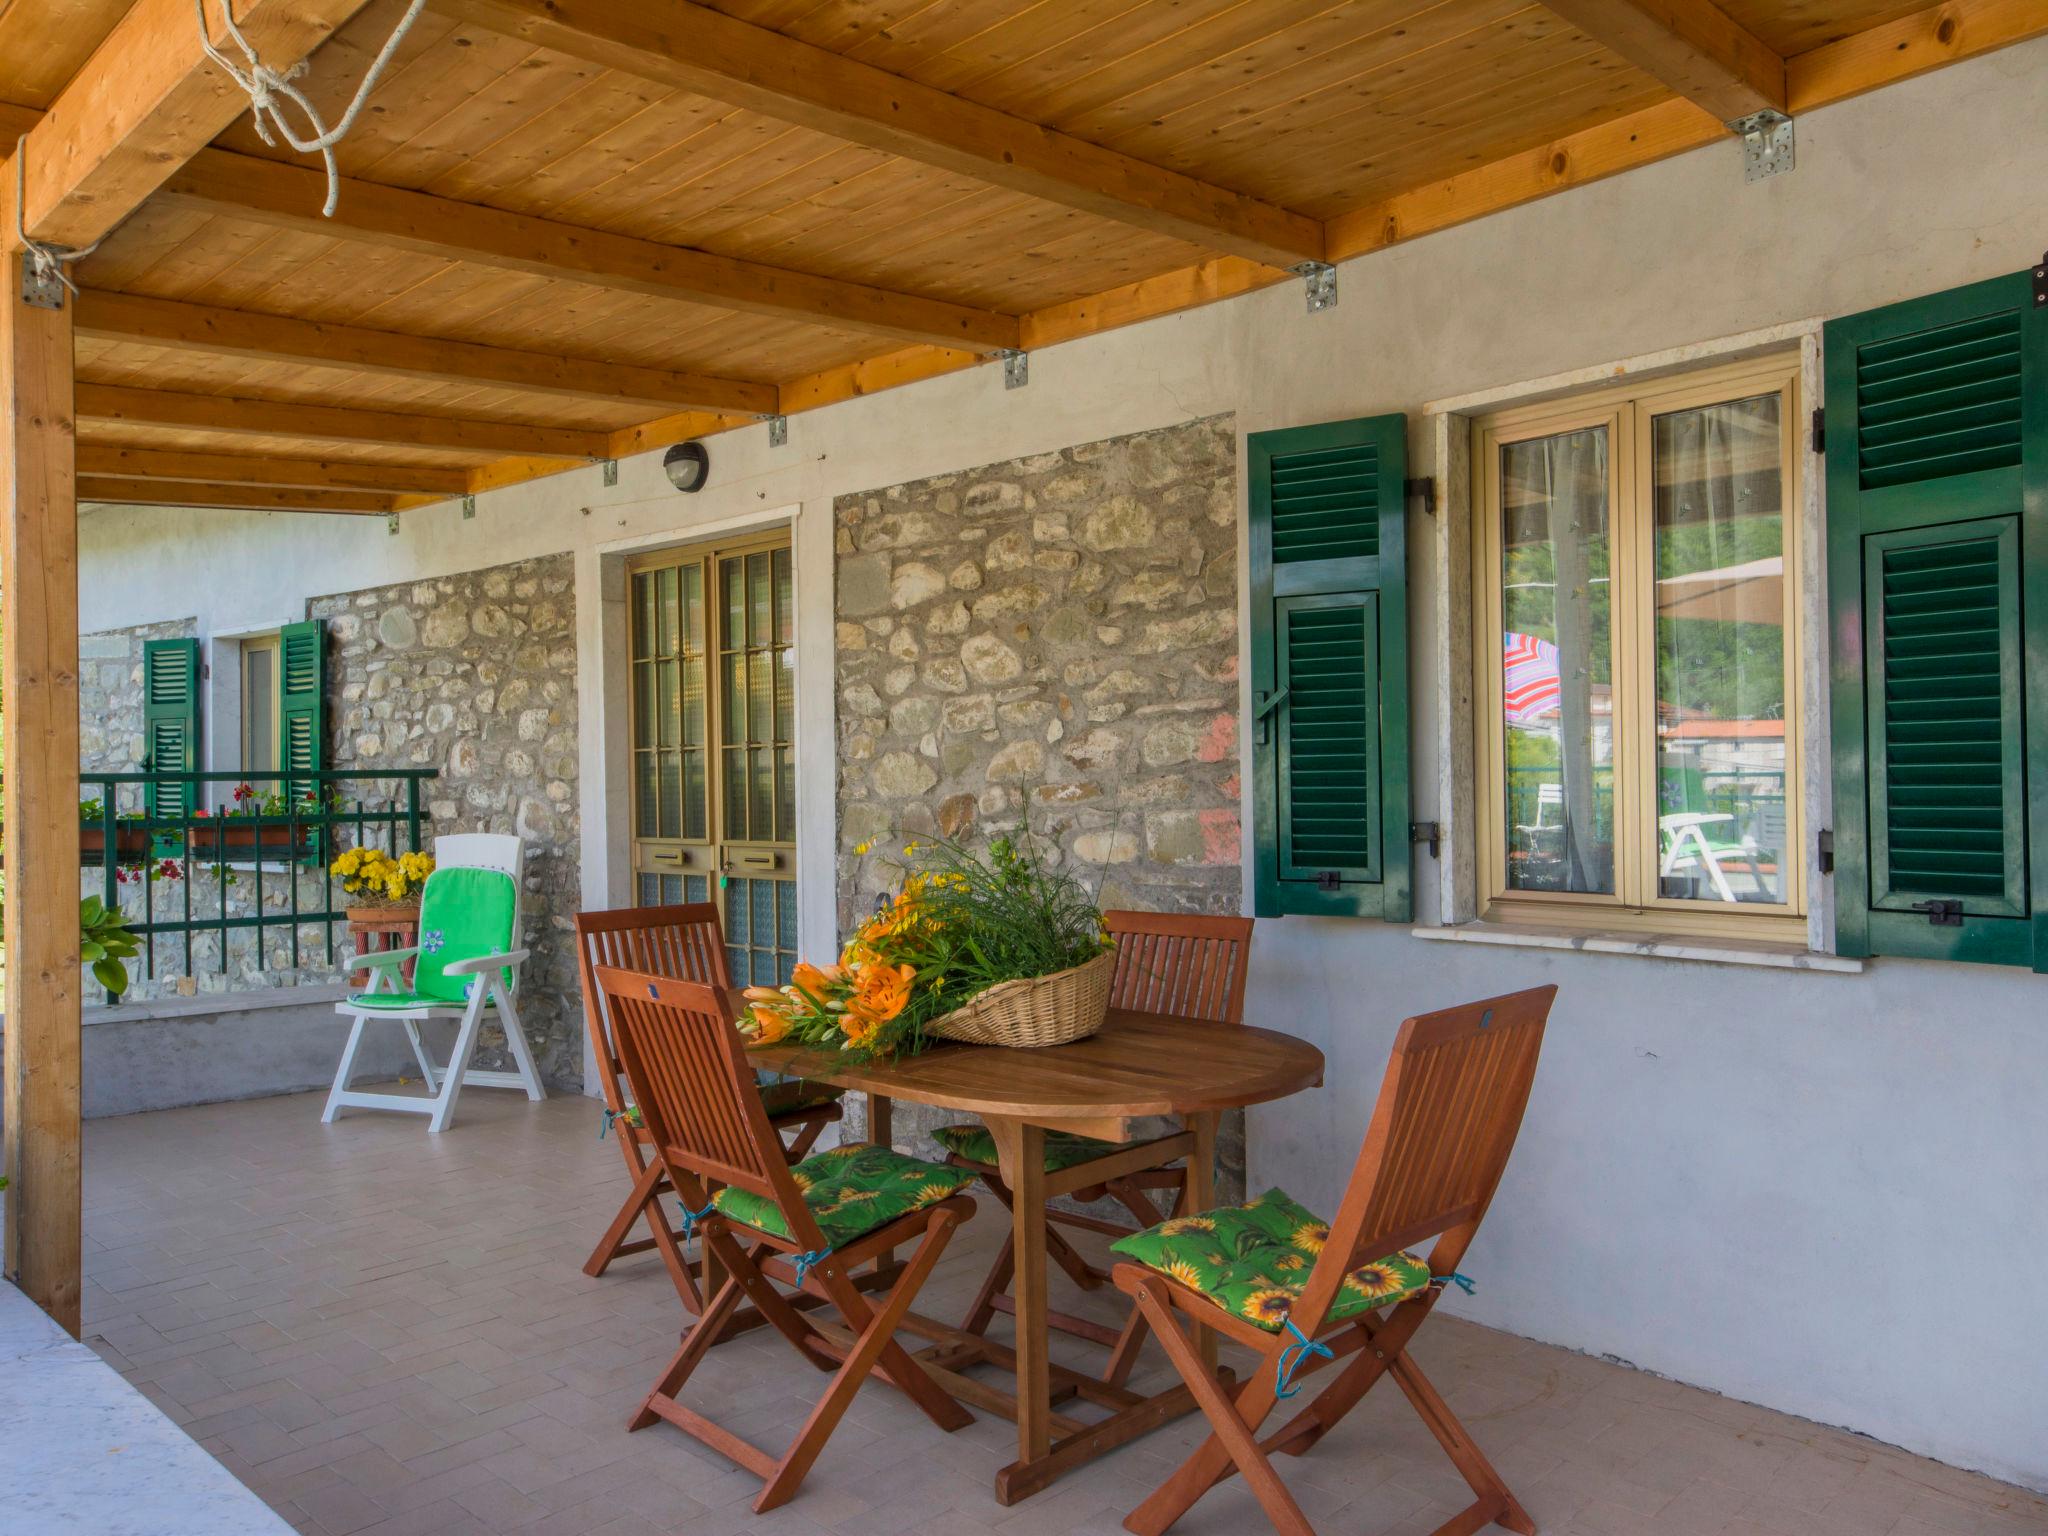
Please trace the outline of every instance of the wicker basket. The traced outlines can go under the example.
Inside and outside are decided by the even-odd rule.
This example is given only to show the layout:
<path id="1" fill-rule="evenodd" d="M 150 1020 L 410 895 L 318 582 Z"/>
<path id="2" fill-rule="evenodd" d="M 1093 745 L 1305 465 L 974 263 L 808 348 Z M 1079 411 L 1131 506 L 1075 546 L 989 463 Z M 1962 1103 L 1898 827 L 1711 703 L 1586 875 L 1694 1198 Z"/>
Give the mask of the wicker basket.
<path id="1" fill-rule="evenodd" d="M 930 1022 L 929 1033 L 951 1040 L 1007 1047 L 1050 1047 L 1090 1036 L 1100 1030 L 1106 1017 L 1115 956 L 1107 952 L 1076 967 L 1039 977 L 1012 980 L 987 988 L 961 1008 Z"/>

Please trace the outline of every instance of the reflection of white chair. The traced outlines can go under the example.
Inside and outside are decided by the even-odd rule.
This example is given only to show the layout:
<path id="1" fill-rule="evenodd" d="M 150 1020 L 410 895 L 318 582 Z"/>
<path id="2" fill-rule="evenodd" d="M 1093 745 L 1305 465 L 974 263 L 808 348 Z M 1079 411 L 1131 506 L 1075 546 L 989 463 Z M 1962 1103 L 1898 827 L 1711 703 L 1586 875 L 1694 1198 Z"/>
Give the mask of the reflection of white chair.
<path id="1" fill-rule="evenodd" d="M 530 952 L 517 947 L 523 850 L 518 836 L 464 833 L 435 838 L 436 867 L 423 890 L 417 946 L 362 955 L 356 963 L 372 973 L 368 990 L 336 1006 L 354 1021 L 322 1119 L 331 1123 L 345 1106 L 428 1114 L 430 1132 L 440 1133 L 450 1123 L 463 1085 L 523 1088 L 534 1102 L 546 1097 L 513 1001 L 519 969 Z M 425 1079 L 427 1096 L 352 1090 L 349 1083 L 368 1020 L 376 1018 L 402 1022 Z M 518 1070 L 488 1071 L 469 1067 L 485 1014 L 495 1010 Z M 423 1042 L 418 1025 L 435 1020 L 457 1021 L 457 1034 L 448 1066 L 438 1069 Z M 399 991 L 400 966 L 414 960 L 413 991 Z"/>
<path id="2" fill-rule="evenodd" d="M 1658 819 L 1664 845 L 1660 869 L 1660 880 L 1682 871 L 1703 868 L 1720 901 L 1733 904 L 1737 900 L 1720 861 L 1724 855 L 1735 855 L 1745 861 L 1760 893 L 1769 894 L 1757 857 L 1757 845 L 1753 837 L 1745 836 L 1738 842 L 1715 838 L 1702 829 L 1712 825 L 1733 822 L 1736 818 L 1730 813 L 1686 813 L 1665 815 Z"/>

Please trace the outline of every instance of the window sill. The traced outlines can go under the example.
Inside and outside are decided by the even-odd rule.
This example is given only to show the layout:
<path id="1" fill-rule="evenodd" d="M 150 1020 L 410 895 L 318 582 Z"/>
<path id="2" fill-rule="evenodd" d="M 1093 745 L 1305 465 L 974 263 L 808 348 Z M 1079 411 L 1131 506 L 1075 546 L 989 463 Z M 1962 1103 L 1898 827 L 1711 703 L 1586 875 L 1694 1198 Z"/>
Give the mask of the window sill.
<path id="1" fill-rule="evenodd" d="M 1820 953 L 1792 944 L 1661 934 L 1633 934 L 1473 922 L 1455 926 L 1415 927 L 1411 935 L 1422 940 L 1570 950 L 1702 962 L 1855 974 L 1863 972 L 1863 960 Z"/>

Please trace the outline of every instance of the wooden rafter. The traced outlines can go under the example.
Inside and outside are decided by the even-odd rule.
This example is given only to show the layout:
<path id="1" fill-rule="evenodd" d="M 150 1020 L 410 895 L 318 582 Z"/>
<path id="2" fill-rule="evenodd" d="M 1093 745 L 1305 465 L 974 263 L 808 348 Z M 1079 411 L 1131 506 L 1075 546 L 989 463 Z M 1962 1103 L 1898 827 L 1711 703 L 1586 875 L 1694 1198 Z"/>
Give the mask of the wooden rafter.
<path id="1" fill-rule="evenodd" d="M 138 0 L 27 138 L 25 223 L 31 237 L 79 249 L 99 239 L 142 203 L 184 161 L 203 147 L 248 107 L 247 99 L 203 55 L 192 0 Z M 364 6 L 368 0 L 243 0 L 237 8 L 238 23 L 269 65 L 282 71 L 304 58 Z"/>
<path id="2" fill-rule="evenodd" d="M 400 509 L 401 498 L 389 493 L 197 483 L 82 475 L 77 482 L 78 500 L 110 504 L 282 510 L 384 515 Z"/>
<path id="3" fill-rule="evenodd" d="M 461 468 L 411 466 L 336 460 L 293 459 L 83 443 L 75 451 L 80 475 L 261 487 L 378 491 L 452 497 L 469 491 L 469 473 Z"/>
<path id="4" fill-rule="evenodd" d="M 611 437 L 606 432 L 511 422 L 474 420 L 246 397 L 206 395 L 114 385 L 78 383 L 75 408 L 80 422 L 178 428 L 217 434 L 300 440 L 310 442 L 422 448 L 477 455 L 523 455 L 562 460 L 597 460 L 613 456 Z"/>
<path id="5" fill-rule="evenodd" d="M 2039 0 L 1951 0 L 1795 56 L 1787 64 L 1789 110 L 1796 113 L 1831 104 L 1939 67 L 2048 33 L 2048 5 Z"/>
<path id="6" fill-rule="evenodd" d="M 992 311 L 555 222 L 370 182 L 344 180 L 334 218 L 321 217 L 326 181 L 320 172 L 226 151 L 208 150 L 171 175 L 157 201 L 304 233 L 361 240 L 497 269 L 583 282 L 608 290 L 694 303 L 985 353 L 1018 346 L 1018 320 Z"/>
<path id="7" fill-rule="evenodd" d="M 1065 134 L 683 0 L 435 0 L 437 9 L 540 47 L 711 98 L 859 144 L 1211 249 L 1281 266 L 1324 256 L 1320 221 Z"/>
<path id="8" fill-rule="evenodd" d="M 1544 0 L 1545 7 L 1726 124 L 1765 110 L 1784 112 L 1787 103 L 1785 60 L 1711 0 Z"/>
<path id="9" fill-rule="evenodd" d="M 676 409 L 690 408 L 770 414 L 779 408 L 775 385 L 579 358 L 573 358 L 116 293 L 86 291 L 77 302 L 76 332 L 83 336 L 278 362 L 289 362 L 473 386 L 486 385 L 528 393 Z"/>

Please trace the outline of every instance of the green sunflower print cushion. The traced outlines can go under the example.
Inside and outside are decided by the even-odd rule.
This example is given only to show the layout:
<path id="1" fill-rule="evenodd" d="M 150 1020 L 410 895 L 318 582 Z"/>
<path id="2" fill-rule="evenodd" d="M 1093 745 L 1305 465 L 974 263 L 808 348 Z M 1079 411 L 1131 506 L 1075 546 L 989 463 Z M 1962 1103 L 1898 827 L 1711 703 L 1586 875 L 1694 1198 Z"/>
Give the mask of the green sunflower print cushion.
<path id="1" fill-rule="evenodd" d="M 1057 1172 L 1120 1150 L 1119 1145 L 1065 1132 L 1047 1132 L 1045 1138 L 1045 1172 Z M 978 1123 L 943 1127 L 933 1133 L 936 1140 L 949 1151 L 962 1158 L 989 1166 L 998 1165 L 998 1152 L 993 1138 L 984 1125 Z"/>
<path id="2" fill-rule="evenodd" d="M 1112 1248 L 1206 1296 L 1223 1308 L 1269 1331 L 1279 1331 L 1287 1319 L 1329 1234 L 1327 1224 L 1275 1187 L 1245 1205 L 1176 1218 L 1114 1242 Z M 1431 1277 L 1426 1263 L 1403 1251 L 1351 1271 L 1325 1319 L 1338 1321 L 1394 1305 L 1427 1289 Z"/>
<path id="3" fill-rule="evenodd" d="M 878 1146 L 859 1144 L 822 1152 L 795 1165 L 790 1171 L 830 1249 L 836 1249 L 890 1221 L 949 1197 L 974 1180 L 971 1171 L 912 1158 Z M 732 1186 L 716 1190 L 712 1202 L 720 1213 L 735 1221 L 785 1239 L 794 1237 L 773 1200 Z"/>

